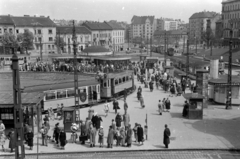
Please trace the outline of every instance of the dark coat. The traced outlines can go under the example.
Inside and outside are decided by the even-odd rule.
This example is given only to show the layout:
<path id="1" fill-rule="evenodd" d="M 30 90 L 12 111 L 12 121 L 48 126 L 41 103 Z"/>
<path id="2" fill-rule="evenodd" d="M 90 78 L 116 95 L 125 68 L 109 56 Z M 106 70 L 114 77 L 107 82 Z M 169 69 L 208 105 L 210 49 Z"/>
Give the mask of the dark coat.
<path id="1" fill-rule="evenodd" d="M 15 135 L 14 131 L 10 131 L 12 132 L 9 132 L 8 137 L 10 141 L 9 142 L 9 147 L 10 149 L 14 149 L 16 145 L 15 136 Z"/>
<path id="2" fill-rule="evenodd" d="M 113 101 L 113 109 L 115 110 L 116 109 L 120 109 L 119 106 L 119 104 L 117 100 L 115 101 Z"/>
<path id="3" fill-rule="evenodd" d="M 165 106 L 167 110 L 169 110 L 171 106 L 170 100 L 166 100 L 168 101 L 165 101 Z"/>
<path id="4" fill-rule="evenodd" d="M 152 80 L 149 84 L 150 89 L 153 89 L 153 83 Z"/>
<path id="5" fill-rule="evenodd" d="M 107 144 L 113 144 L 114 135 L 115 133 L 113 129 L 109 129 L 107 140 Z"/>
<path id="6" fill-rule="evenodd" d="M 34 136 L 33 132 L 28 132 L 27 135 L 27 142 L 28 146 L 32 147 L 33 145 L 33 140 Z"/>
<path id="7" fill-rule="evenodd" d="M 143 142 L 143 134 L 144 136 L 143 132 L 143 128 L 142 127 L 138 127 L 137 130 L 137 136 L 138 142 Z"/>
<path id="8" fill-rule="evenodd" d="M 98 119 L 97 120 L 98 117 L 94 115 L 93 115 L 91 120 L 92 122 L 93 127 L 96 127 L 96 123 Z"/>
<path id="9" fill-rule="evenodd" d="M 59 138 L 60 142 L 60 146 L 62 146 L 62 147 L 66 145 L 66 133 L 64 132 L 60 132 Z"/>
<path id="10" fill-rule="evenodd" d="M 121 127 L 122 118 L 121 115 L 117 114 L 116 119 L 115 117 L 116 125 L 117 127 Z"/>
<path id="11" fill-rule="evenodd" d="M 96 129 L 99 129 L 101 125 L 102 119 L 100 116 L 96 116 L 96 121 L 95 125 Z"/>
<path id="12" fill-rule="evenodd" d="M 133 133 L 131 128 L 129 128 L 128 130 L 127 128 L 126 140 L 127 144 L 132 144 L 132 133 Z"/>
<path id="13" fill-rule="evenodd" d="M 166 145 L 170 144 L 170 134 L 171 136 L 170 129 L 169 128 L 165 128 L 164 133 L 164 137 L 163 144 Z"/>

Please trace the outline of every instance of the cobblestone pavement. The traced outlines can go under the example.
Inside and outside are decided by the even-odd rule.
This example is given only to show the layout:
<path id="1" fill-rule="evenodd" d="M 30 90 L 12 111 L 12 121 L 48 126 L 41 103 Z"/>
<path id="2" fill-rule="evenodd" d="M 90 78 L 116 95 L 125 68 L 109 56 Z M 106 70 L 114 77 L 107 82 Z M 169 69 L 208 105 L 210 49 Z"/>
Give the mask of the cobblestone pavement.
<path id="1" fill-rule="evenodd" d="M 126 159 L 124 158 L 133 159 L 184 159 L 239 159 L 240 157 L 240 153 L 238 152 L 222 151 L 140 151 L 134 152 L 115 152 L 95 153 L 84 153 L 74 154 L 68 153 L 53 155 L 41 155 L 37 158 L 42 159 L 80 159 L 78 158 L 84 159 L 88 159 L 92 158 L 97 159 Z M 26 156 L 26 159 L 35 159 L 38 157 L 35 155 L 30 155 Z M 10 156 L 6 157 L 0 157 L 0 159 L 14 159 L 14 157 L 13 156 Z"/>

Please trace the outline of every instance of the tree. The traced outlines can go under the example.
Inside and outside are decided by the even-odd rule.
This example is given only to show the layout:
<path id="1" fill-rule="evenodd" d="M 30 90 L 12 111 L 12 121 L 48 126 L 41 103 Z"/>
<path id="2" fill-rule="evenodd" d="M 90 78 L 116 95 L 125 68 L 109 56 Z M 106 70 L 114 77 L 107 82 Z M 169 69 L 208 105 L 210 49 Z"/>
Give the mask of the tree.
<path id="1" fill-rule="evenodd" d="M 17 41 L 21 42 L 20 43 L 20 47 L 25 49 L 26 50 L 26 54 L 28 54 L 28 49 L 33 49 L 33 43 L 34 37 L 33 33 L 28 30 L 24 30 L 26 31 L 23 33 L 18 34 L 17 39 Z"/>
<path id="2" fill-rule="evenodd" d="M 67 44 L 65 43 L 63 38 L 59 36 L 56 36 L 55 39 L 55 45 L 56 45 L 58 49 L 58 53 L 62 53 L 59 51 L 62 51 L 63 53 L 64 46 Z"/>
<path id="3" fill-rule="evenodd" d="M 6 52 L 6 54 L 10 54 L 12 52 L 10 51 L 13 46 L 15 49 L 19 47 L 19 42 L 17 40 L 15 35 L 11 33 L 7 32 L 6 31 L 2 37 L 3 50 L 4 49 L 3 51 L 5 55 Z"/>
<path id="4" fill-rule="evenodd" d="M 207 28 L 207 30 L 202 33 L 202 40 L 206 43 L 207 47 L 208 49 L 210 45 L 210 42 L 213 42 L 215 38 L 211 28 Z"/>

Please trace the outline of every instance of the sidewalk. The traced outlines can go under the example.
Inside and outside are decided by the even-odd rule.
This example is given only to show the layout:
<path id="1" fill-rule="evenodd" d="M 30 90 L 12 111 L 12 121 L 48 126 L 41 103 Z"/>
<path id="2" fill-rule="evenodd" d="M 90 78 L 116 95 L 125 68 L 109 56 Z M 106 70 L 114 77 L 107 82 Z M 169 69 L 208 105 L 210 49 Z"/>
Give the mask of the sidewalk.
<path id="1" fill-rule="evenodd" d="M 136 97 L 136 92 L 135 92 L 127 97 L 127 102 L 129 106 L 130 122 L 133 127 L 136 122 L 144 126 L 145 122 L 146 114 L 148 115 L 148 140 L 141 146 L 134 142 L 133 143 L 131 148 L 123 147 L 116 147 L 114 141 L 114 147 L 111 149 L 106 148 L 106 138 L 108 134 L 108 129 L 112 119 L 115 119 L 115 114 L 111 103 L 110 112 L 106 118 L 104 117 L 103 104 L 93 107 L 96 112 L 101 115 L 103 120 L 102 125 L 104 128 L 104 148 L 99 148 L 99 145 L 96 141 L 96 147 L 90 149 L 88 141 L 85 145 L 69 143 L 65 146 L 65 150 L 58 149 L 53 143 L 49 143 L 48 146 L 41 146 L 41 135 L 39 135 L 39 153 L 54 153 L 75 152 L 118 151 L 148 150 L 165 150 L 163 143 L 163 135 L 164 125 L 167 123 L 171 131 L 170 150 L 184 150 L 188 149 L 193 150 L 210 149 L 208 150 L 216 149 L 225 150 L 236 149 L 240 149 L 240 107 L 233 107 L 232 110 L 225 110 L 225 106 L 209 105 L 208 109 L 204 109 L 204 120 L 191 120 L 182 118 L 181 114 L 182 112 L 183 104 L 185 100 L 182 96 L 178 97 L 170 97 L 171 104 L 171 108 L 170 112 L 164 112 L 162 116 L 158 115 L 157 106 L 158 100 L 168 97 L 168 93 L 164 93 L 161 89 L 150 92 L 148 88 L 143 88 L 143 94 L 146 107 L 142 109 Z M 35 133 L 34 146 L 31 152 L 26 145 L 26 154 L 37 154 L 37 136 Z M 81 109 L 81 120 L 85 120 L 88 115 L 88 108 Z M 58 122 L 63 126 L 62 121 L 54 121 L 50 121 L 51 129 Z M 123 113 L 123 100 L 119 100 L 120 110 L 121 116 Z M 4 155 L 9 154 L 9 151 L 4 153 L 0 150 L 0 155 Z M 8 148 L 8 139 L 5 144 L 5 148 Z M 67 133 L 67 139 L 70 139 L 70 133 Z M 52 136 L 53 128 L 48 134 Z M 140 83 L 136 81 L 137 88 L 140 84 Z M 98 141 L 98 134 L 95 140 Z M 135 140 L 133 136 L 133 141 Z"/>

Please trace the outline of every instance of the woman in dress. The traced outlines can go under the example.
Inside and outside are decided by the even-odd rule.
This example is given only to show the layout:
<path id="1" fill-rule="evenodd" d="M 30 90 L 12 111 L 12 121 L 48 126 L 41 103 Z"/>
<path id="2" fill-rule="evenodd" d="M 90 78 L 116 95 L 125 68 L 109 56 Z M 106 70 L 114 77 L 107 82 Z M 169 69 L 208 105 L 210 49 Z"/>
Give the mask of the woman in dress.
<path id="1" fill-rule="evenodd" d="M 125 128 L 123 126 L 120 130 L 120 134 L 122 139 L 121 140 L 121 145 L 124 147 L 125 146 L 126 136 Z"/>
<path id="2" fill-rule="evenodd" d="M 3 152 L 5 152 L 5 150 L 4 145 L 7 138 L 6 137 L 3 131 L 0 131 L 0 144 L 2 147 Z"/>
<path id="3" fill-rule="evenodd" d="M 30 148 L 31 151 L 33 147 L 33 141 L 34 135 L 32 131 L 32 128 L 29 128 L 29 129 L 26 135 L 27 135 L 27 143 Z"/>
<path id="4" fill-rule="evenodd" d="M 104 141 L 104 134 L 103 125 L 102 127 L 101 125 L 98 133 L 99 137 L 98 141 L 100 145 L 99 147 L 103 147 Z"/>

